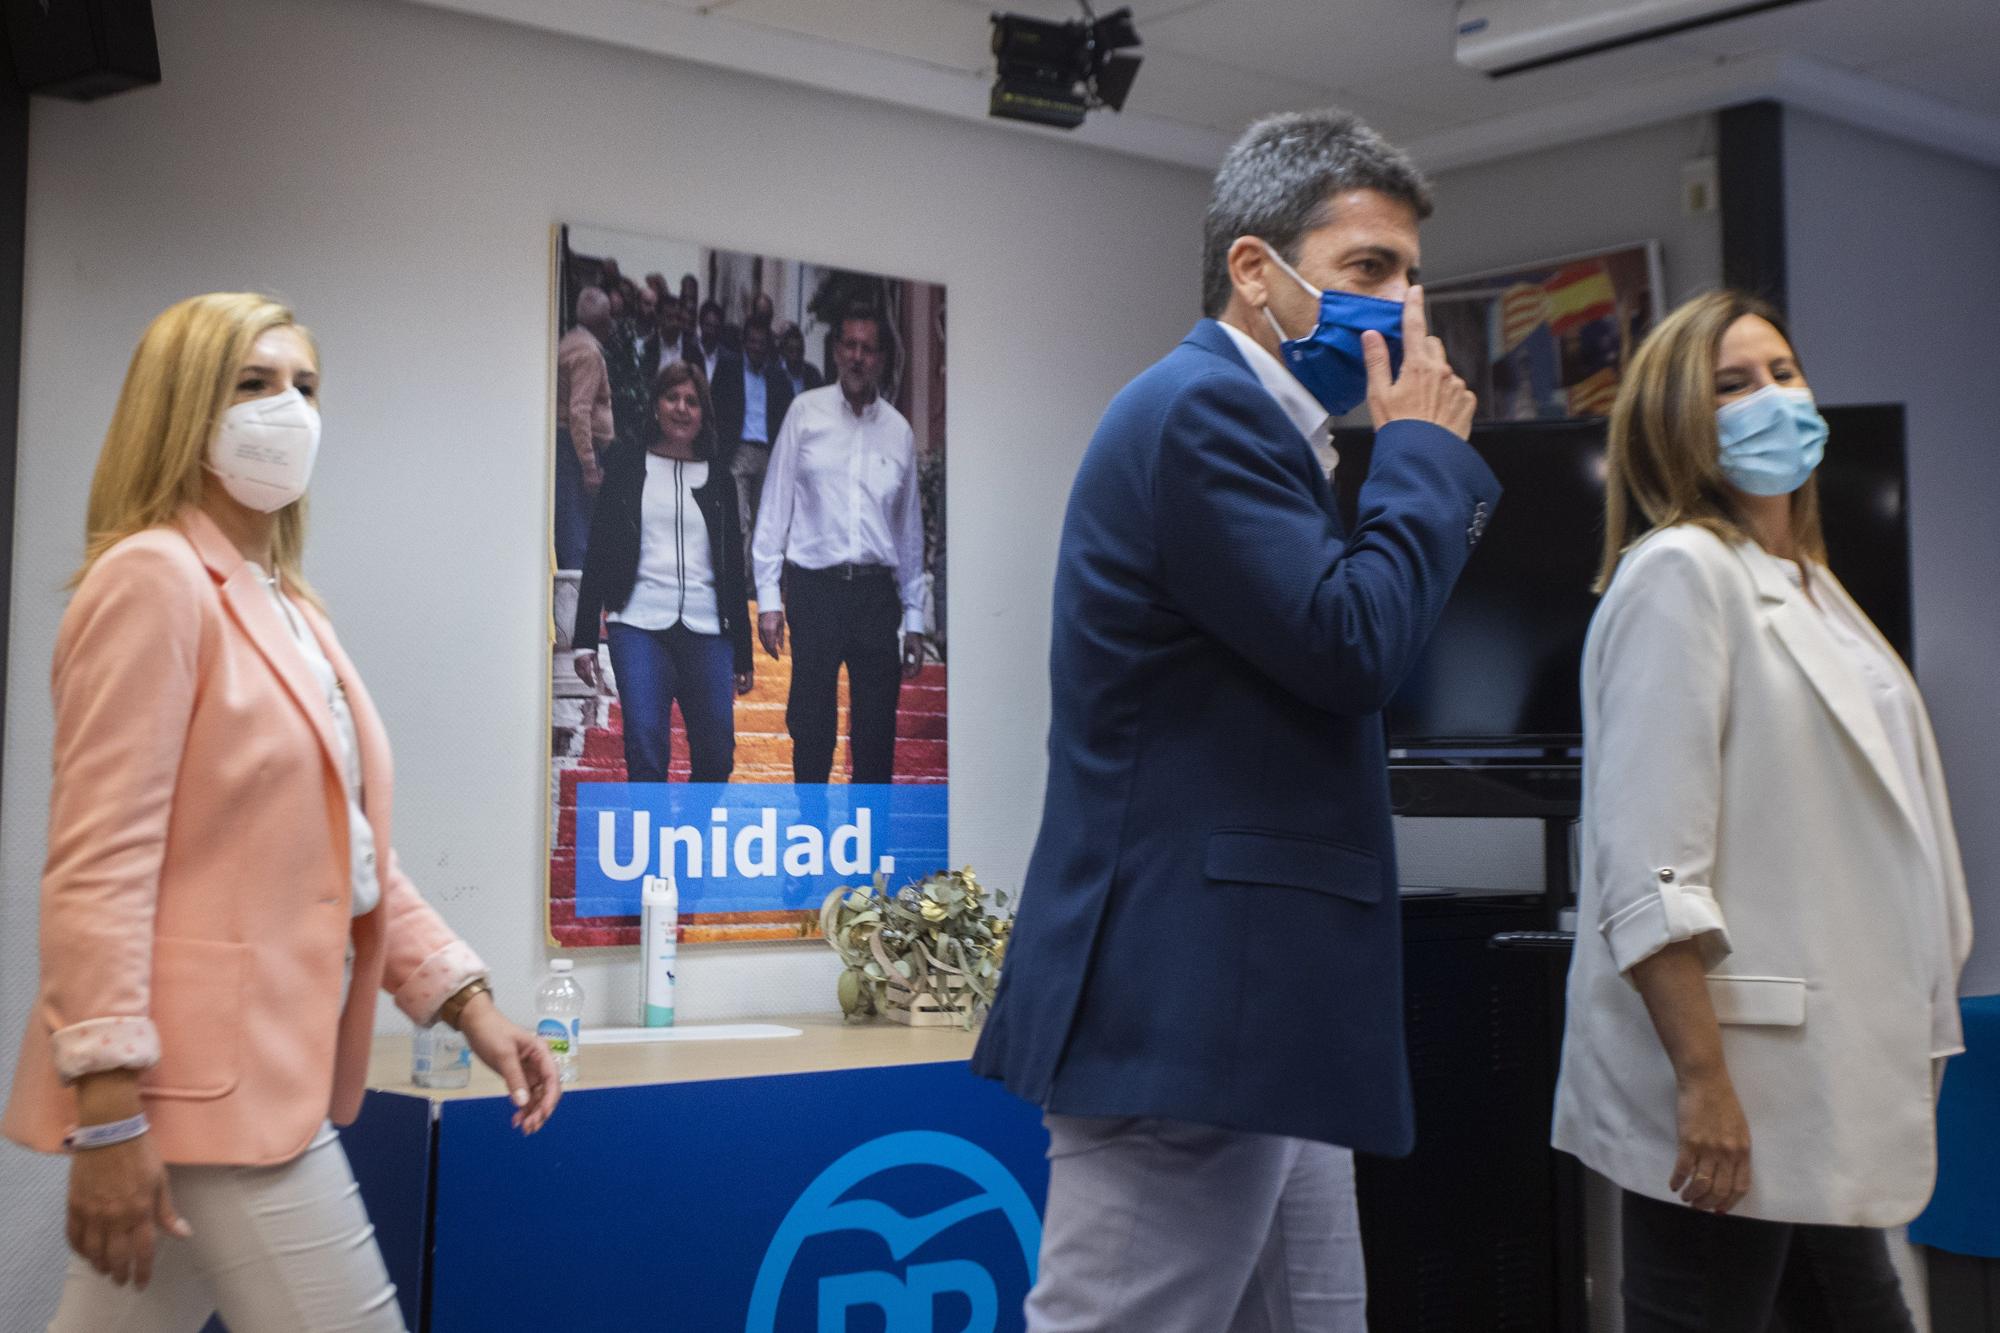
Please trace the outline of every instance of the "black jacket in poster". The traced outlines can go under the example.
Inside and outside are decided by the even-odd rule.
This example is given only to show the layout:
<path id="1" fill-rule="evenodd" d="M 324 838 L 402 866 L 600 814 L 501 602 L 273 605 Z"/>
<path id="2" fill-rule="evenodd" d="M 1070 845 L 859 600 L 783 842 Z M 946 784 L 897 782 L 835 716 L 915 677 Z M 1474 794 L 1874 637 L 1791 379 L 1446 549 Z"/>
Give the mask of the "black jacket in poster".
<path id="1" fill-rule="evenodd" d="M 621 444 L 615 447 L 606 465 L 604 482 L 596 499 L 571 642 L 579 650 L 593 650 L 599 642 L 601 613 L 623 609 L 635 586 L 641 550 L 646 450 Z M 692 492 L 704 519 L 715 577 L 721 632 L 731 640 L 735 670 L 739 675 L 753 670 L 752 643 L 744 565 L 744 549 L 735 483 L 725 463 L 710 461 L 708 480 Z"/>

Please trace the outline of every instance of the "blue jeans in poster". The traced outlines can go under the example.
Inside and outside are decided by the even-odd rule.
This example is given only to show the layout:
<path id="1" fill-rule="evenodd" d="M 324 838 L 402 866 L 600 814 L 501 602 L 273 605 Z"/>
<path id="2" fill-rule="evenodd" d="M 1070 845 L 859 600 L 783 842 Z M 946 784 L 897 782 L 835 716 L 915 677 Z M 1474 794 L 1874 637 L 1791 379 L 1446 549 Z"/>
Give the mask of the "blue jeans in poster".
<path id="1" fill-rule="evenodd" d="M 608 627 L 608 644 L 623 716 L 623 739 L 628 782 L 667 782 L 671 753 L 671 705 L 679 702 L 689 749 L 692 782 L 727 783 L 733 768 L 734 733 L 733 722 L 733 650 L 726 636 L 696 633 L 679 624 L 665 630 L 642 629 L 613 621 Z"/>
<path id="2" fill-rule="evenodd" d="M 557 428 L 555 449 L 555 492 L 553 508 L 553 542 L 557 569 L 581 570 L 584 563 L 595 498 L 585 490 L 582 465 L 575 453 L 568 430 Z"/>

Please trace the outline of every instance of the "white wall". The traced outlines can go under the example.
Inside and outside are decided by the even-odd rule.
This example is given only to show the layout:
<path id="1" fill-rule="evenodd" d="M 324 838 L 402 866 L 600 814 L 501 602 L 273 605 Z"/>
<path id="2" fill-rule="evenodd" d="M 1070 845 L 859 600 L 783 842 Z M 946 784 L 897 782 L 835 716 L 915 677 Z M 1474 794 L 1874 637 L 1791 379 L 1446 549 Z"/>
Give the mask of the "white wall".
<path id="1" fill-rule="evenodd" d="M 398 845 L 414 877 L 494 967 L 503 1002 L 521 1011 L 541 965 L 547 646 L 545 524 L 550 223 L 567 219 L 943 281 L 950 293 L 954 858 L 1016 887 L 1039 813 L 1046 715 L 1046 609 L 1059 513 L 1076 460 L 1108 397 L 1193 322 L 1204 178 L 1194 173 L 381 0 L 155 0 L 166 84 L 89 107 L 38 101 L 32 128 L 24 372 L 0 868 L 0 1048 L 9 1064 L 33 986 L 35 897 L 43 848 L 50 728 L 45 675 L 65 578 L 78 556 L 89 471 L 130 350 L 146 320 L 174 299 L 206 289 L 264 287 L 291 297 L 324 344 L 327 434 L 317 479 L 310 569 L 385 714 L 399 759 Z M 60 1268 L 61 1165 L 0 1149 L 0 1329 L 40 1327 Z M 830 1005 L 833 956 L 821 946 L 735 947 L 685 955 L 681 1006 L 693 1018 Z M 580 966 L 596 1015 L 631 1014 L 635 988 L 625 956 Z"/>
<path id="2" fill-rule="evenodd" d="M 1703 115 L 1440 173 L 1434 182 L 1437 210 L 1423 232 L 1423 269 L 1429 278 L 1444 279 L 1485 270 L 1654 239 L 1662 243 L 1666 308 L 1721 281 L 1720 215 L 1684 216 L 1680 203 L 1682 163 L 1714 152 L 1713 117 Z"/>
<path id="3" fill-rule="evenodd" d="M 1785 117 L 1786 207 L 1791 322 L 1815 390 L 1831 402 L 1907 402 L 1917 670 L 1943 753 L 1976 918 L 1976 949 L 1962 985 L 1967 994 L 2000 992 L 2000 713 L 1990 692 L 2000 645 L 1994 589 L 2000 586 L 2000 536 L 1993 504 L 2000 491 L 2000 322 L 2000 172 L 1789 109 Z"/>

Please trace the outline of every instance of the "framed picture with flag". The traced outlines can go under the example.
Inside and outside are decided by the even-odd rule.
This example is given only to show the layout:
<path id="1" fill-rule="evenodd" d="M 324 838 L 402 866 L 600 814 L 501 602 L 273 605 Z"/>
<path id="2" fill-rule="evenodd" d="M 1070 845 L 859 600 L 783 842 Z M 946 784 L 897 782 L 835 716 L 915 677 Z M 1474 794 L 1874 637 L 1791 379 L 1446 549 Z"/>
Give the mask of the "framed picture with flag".
<path id="1" fill-rule="evenodd" d="M 1431 328 L 1444 342 L 1453 367 L 1479 397 L 1478 421 L 1511 421 L 1601 416 L 1608 413 L 1630 353 L 1661 315 L 1661 259 L 1658 241 L 1650 241 L 1426 284 Z"/>

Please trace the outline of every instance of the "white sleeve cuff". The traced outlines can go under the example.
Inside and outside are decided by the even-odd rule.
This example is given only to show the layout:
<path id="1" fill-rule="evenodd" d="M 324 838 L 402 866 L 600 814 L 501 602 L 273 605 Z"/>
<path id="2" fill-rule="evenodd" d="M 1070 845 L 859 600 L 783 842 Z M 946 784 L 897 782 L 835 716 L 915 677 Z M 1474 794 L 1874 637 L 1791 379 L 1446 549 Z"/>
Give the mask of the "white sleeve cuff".
<path id="1" fill-rule="evenodd" d="M 160 1060 L 160 1044 L 157 1030 L 150 1018 L 126 1016 L 91 1019 L 56 1030 L 51 1035 L 54 1062 L 61 1079 L 67 1084 L 89 1074 L 119 1069 L 145 1070 Z"/>
<path id="2" fill-rule="evenodd" d="M 1616 967 L 1622 974 L 1668 945 L 1691 939 L 1699 940 L 1704 968 L 1712 968 L 1732 952 L 1723 915 L 1709 887 L 1690 884 L 1664 884 L 1647 893 L 1600 925 L 1600 930 L 1611 949 Z"/>
<path id="3" fill-rule="evenodd" d="M 905 608 L 903 620 L 903 634 L 925 634 L 925 615 L 922 606 L 914 605 Z"/>
<path id="4" fill-rule="evenodd" d="M 428 1026 L 435 1022 L 444 1002 L 467 984 L 488 974 L 487 967 L 474 951 L 462 941 L 454 940 L 429 956 L 396 993 L 395 1001 L 399 1009 L 418 1026 Z"/>
<path id="5" fill-rule="evenodd" d="M 785 610 L 779 584 L 759 585 L 757 602 L 760 615 Z"/>

